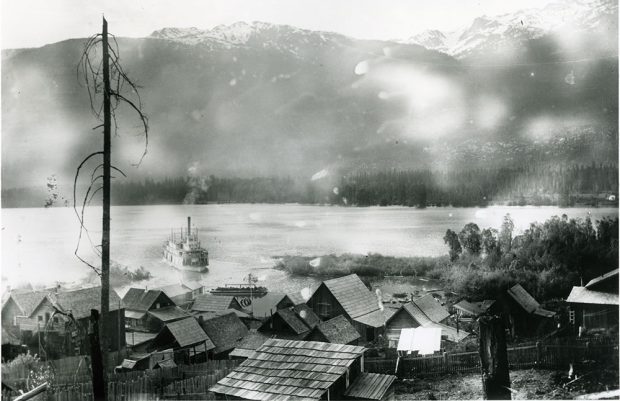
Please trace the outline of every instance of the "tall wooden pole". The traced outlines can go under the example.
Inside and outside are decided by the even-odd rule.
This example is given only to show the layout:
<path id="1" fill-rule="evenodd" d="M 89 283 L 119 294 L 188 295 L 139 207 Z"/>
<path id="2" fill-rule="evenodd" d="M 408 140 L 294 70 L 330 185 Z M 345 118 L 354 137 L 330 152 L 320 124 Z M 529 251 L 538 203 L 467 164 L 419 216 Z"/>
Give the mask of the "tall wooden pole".
<path id="1" fill-rule="evenodd" d="M 107 396 L 107 365 L 108 335 L 107 335 L 109 307 L 109 296 L 110 254 L 110 208 L 111 154 L 111 120 L 109 63 L 108 40 L 108 32 L 107 21 L 103 17 L 102 43 L 104 98 L 104 124 L 103 185 L 103 210 L 102 233 L 102 255 L 101 278 L 101 317 L 99 326 L 100 330 L 101 350 L 103 359 L 104 379 L 104 390 Z"/>
<path id="2" fill-rule="evenodd" d="M 88 334 L 90 343 L 93 396 L 94 401 L 105 400 L 105 377 L 103 365 L 104 358 L 100 350 L 99 321 L 99 312 L 95 309 L 91 309 L 91 314 L 89 323 Z"/>
<path id="3" fill-rule="evenodd" d="M 511 400 L 510 382 L 505 333 L 503 323 L 500 317 L 496 316 L 484 316 L 479 318 L 479 349 L 482 373 L 483 393 L 483 398 L 489 400 Z"/>

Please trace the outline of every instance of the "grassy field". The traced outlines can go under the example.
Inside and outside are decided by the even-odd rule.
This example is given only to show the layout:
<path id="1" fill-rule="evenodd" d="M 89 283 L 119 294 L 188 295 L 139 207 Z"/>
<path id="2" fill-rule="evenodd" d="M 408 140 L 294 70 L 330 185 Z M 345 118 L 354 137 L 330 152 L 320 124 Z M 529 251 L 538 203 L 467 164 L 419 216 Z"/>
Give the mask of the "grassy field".
<path id="1" fill-rule="evenodd" d="M 512 399 L 573 399 L 580 395 L 596 392 L 618 389 L 618 370 L 605 370 L 597 369 L 577 375 L 578 379 L 571 382 L 567 375 L 568 369 L 564 371 L 538 370 L 530 369 L 510 371 L 510 375 L 512 394 Z M 483 399 L 481 378 L 479 374 L 468 374 L 464 375 L 453 375 L 430 378 L 417 378 L 410 380 L 398 380 L 395 391 L 397 400 L 419 400 L 426 399 L 449 400 Z"/>

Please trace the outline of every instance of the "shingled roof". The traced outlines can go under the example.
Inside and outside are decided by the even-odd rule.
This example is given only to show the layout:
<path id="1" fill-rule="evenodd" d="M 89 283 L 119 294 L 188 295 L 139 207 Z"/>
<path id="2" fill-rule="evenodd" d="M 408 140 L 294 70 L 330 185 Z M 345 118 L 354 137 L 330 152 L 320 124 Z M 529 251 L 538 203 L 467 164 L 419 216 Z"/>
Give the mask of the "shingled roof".
<path id="1" fill-rule="evenodd" d="M 320 399 L 330 386 L 344 374 L 349 366 L 357 359 L 361 357 L 365 349 L 363 347 L 307 341 L 292 341 L 271 339 L 267 341 L 227 376 L 209 390 L 213 392 L 246 399 L 259 400 L 283 400 Z"/>
<path id="2" fill-rule="evenodd" d="M 229 314 L 218 316 L 211 319 L 205 320 L 201 322 L 205 332 L 215 345 L 215 354 L 220 353 L 235 348 L 236 344 L 248 333 L 248 329 L 234 313 L 229 313 Z"/>
<path id="3" fill-rule="evenodd" d="M 382 374 L 361 372 L 360 374 L 346 391 L 344 395 L 353 399 L 376 400 L 381 400 L 387 392 L 392 384 L 396 380 L 396 376 Z"/>
<path id="4" fill-rule="evenodd" d="M 30 316 L 43 300 L 47 296 L 48 292 L 44 291 L 34 291 L 30 292 L 19 292 L 11 293 L 10 296 L 19 308 L 23 314 L 23 316 Z"/>
<path id="5" fill-rule="evenodd" d="M 326 321 L 319 323 L 316 329 L 330 343 L 343 344 L 347 344 L 360 338 L 360 335 L 357 331 L 345 317 L 340 315 Z"/>
<path id="6" fill-rule="evenodd" d="M 566 302 L 571 303 L 593 304 L 602 305 L 619 305 L 619 298 L 618 294 L 590 290 L 585 287 L 573 287 L 566 301 Z"/>
<path id="7" fill-rule="evenodd" d="M 171 306 L 155 309 L 149 310 L 148 313 L 159 320 L 163 322 L 169 322 L 190 317 L 190 314 L 180 308 L 176 306 Z"/>
<path id="8" fill-rule="evenodd" d="M 322 321 L 315 312 L 309 307 L 305 304 L 299 304 L 291 308 L 299 318 L 303 320 L 303 321 L 309 328 L 313 328 Z"/>
<path id="9" fill-rule="evenodd" d="M 222 295 L 216 295 L 208 293 L 206 294 L 202 294 L 197 296 L 191 308 L 192 311 L 205 312 L 222 312 L 230 308 L 232 304 L 236 302 L 234 296 Z"/>
<path id="10" fill-rule="evenodd" d="M 380 327 L 386 322 L 380 308 L 377 298 L 364 284 L 356 274 L 351 275 L 324 281 L 323 283 L 336 299 L 350 318 L 361 323 L 374 327 Z"/>
<path id="11" fill-rule="evenodd" d="M 130 288 L 123 298 L 123 303 L 127 309 L 131 309 L 139 311 L 148 311 L 153 305 L 159 296 L 162 294 L 166 297 L 169 298 L 162 290 L 148 290 L 137 288 Z M 170 300 L 171 304 L 173 302 Z"/>
<path id="12" fill-rule="evenodd" d="M 251 308 L 254 317 L 260 318 L 269 317 L 279 309 L 286 308 L 294 305 L 294 303 L 285 293 L 272 293 L 270 292 L 259 298 L 253 298 Z"/>
<path id="13" fill-rule="evenodd" d="M 413 300 L 412 302 L 416 304 L 421 311 L 432 321 L 438 323 L 450 316 L 449 312 L 438 302 L 435 299 L 430 293 L 419 298 Z"/>
<path id="14" fill-rule="evenodd" d="M 153 345 L 159 345 L 169 334 L 176 344 L 176 348 L 181 348 L 195 345 L 204 344 L 206 341 L 207 350 L 215 349 L 215 346 L 209 337 L 193 317 L 168 323 L 164 327 L 153 340 Z"/>
<path id="15" fill-rule="evenodd" d="M 613 270 L 591 280 L 584 286 L 589 290 L 606 291 L 610 291 L 618 293 L 618 282 L 619 268 Z"/>
<path id="16" fill-rule="evenodd" d="M 159 288 L 161 290 L 170 298 L 179 296 L 184 295 L 191 294 L 192 290 L 183 286 L 184 285 L 178 284 L 172 284 L 164 286 L 163 286 Z"/>
<path id="17" fill-rule="evenodd" d="M 275 313 L 297 334 L 308 332 L 310 329 L 299 316 L 297 316 L 294 310 L 288 308 L 284 309 L 280 309 Z"/>
<path id="18" fill-rule="evenodd" d="M 540 305 L 520 284 L 516 284 L 516 285 L 507 290 L 508 294 L 514 299 L 516 303 L 520 305 L 527 313 L 531 314 L 535 314 L 544 317 L 552 317 L 555 313 L 544 309 Z"/>
<path id="19" fill-rule="evenodd" d="M 101 299 L 101 286 L 89 288 L 51 294 L 50 297 L 54 302 L 58 306 L 65 312 L 71 311 L 74 318 L 79 319 L 89 317 L 91 313 L 91 309 L 96 309 L 100 311 Z M 111 289 L 109 293 L 109 311 L 117 310 L 123 307 L 120 305 L 121 300 L 117 293 Z"/>

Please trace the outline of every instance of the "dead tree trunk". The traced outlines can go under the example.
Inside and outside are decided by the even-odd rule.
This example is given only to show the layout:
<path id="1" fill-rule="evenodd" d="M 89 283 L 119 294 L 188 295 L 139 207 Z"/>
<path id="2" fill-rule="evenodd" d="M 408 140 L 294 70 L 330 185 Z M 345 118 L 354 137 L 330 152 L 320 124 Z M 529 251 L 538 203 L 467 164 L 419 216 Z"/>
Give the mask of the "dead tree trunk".
<path id="1" fill-rule="evenodd" d="M 494 316 L 486 316 L 479 319 L 479 350 L 481 363 L 483 391 L 483 395 L 484 399 L 495 400 L 510 400 L 511 396 L 506 341 L 503 322 L 500 317 Z"/>
<path id="2" fill-rule="evenodd" d="M 108 329 L 109 300 L 110 250 L 110 192 L 111 170 L 111 118 L 109 60 L 108 35 L 107 21 L 103 17 L 102 43 L 103 49 L 102 48 L 103 77 L 104 89 L 103 96 L 104 102 L 103 106 L 104 118 L 103 177 L 103 210 L 102 233 L 102 244 L 101 289 L 101 314 L 102 318 L 100 324 L 101 352 L 103 356 L 103 373 L 104 391 L 107 392 L 107 345 Z"/>
<path id="3" fill-rule="evenodd" d="M 89 336 L 91 355 L 92 384 L 93 388 L 93 397 L 95 401 L 105 400 L 105 388 L 103 364 L 103 360 L 100 346 L 99 327 L 99 312 L 95 309 L 91 309 L 91 313 L 88 334 Z"/>

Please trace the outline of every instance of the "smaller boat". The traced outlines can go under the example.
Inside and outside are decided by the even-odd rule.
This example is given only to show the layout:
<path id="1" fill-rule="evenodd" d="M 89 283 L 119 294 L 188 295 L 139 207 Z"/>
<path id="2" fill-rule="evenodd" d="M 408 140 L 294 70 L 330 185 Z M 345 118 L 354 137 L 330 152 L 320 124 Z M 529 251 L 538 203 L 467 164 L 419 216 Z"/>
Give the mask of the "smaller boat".
<path id="1" fill-rule="evenodd" d="M 191 217 L 188 216 L 187 231 L 184 233 L 182 228 L 179 237 L 173 231 L 163 247 L 163 256 L 167 263 L 178 270 L 202 273 L 208 271 L 208 251 L 202 247 L 198 237 L 197 230 L 192 231 L 191 226 Z"/>

